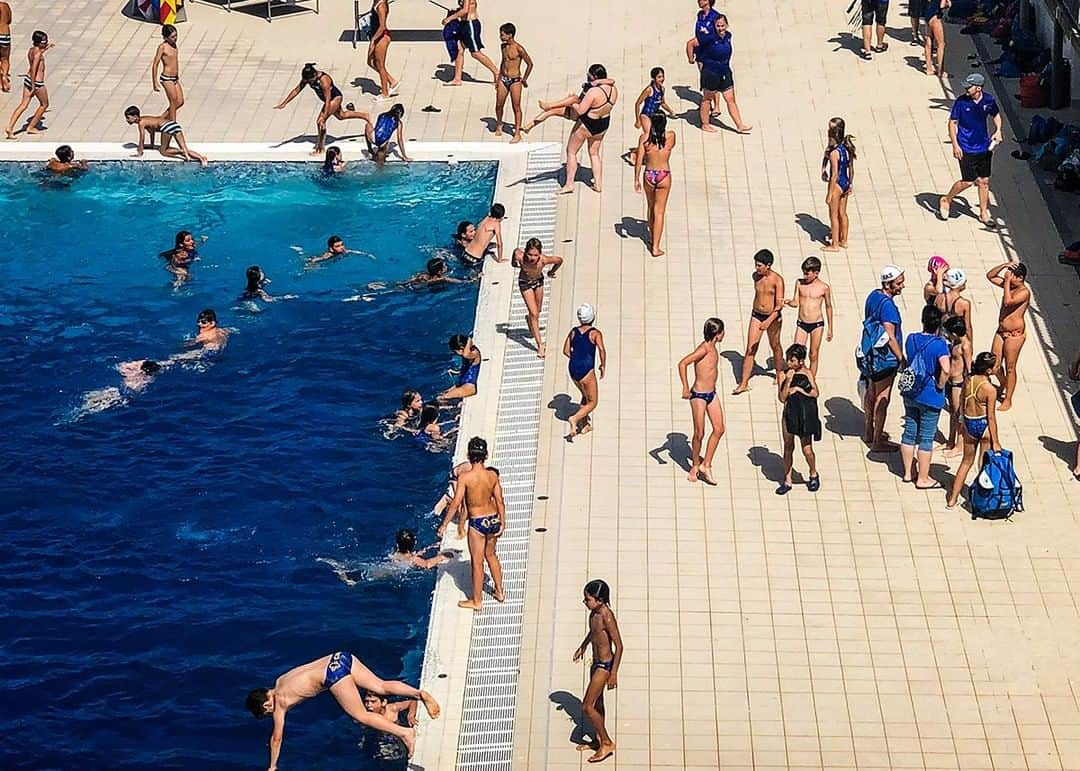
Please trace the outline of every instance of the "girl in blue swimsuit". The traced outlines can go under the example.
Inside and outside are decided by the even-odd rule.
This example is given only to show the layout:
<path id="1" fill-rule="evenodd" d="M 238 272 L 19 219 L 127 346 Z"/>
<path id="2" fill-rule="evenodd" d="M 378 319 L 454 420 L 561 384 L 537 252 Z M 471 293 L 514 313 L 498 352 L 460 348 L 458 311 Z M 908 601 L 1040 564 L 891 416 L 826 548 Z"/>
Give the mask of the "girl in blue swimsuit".
<path id="1" fill-rule="evenodd" d="M 650 82 L 640 94 L 635 104 L 635 127 L 640 128 L 642 133 L 642 137 L 647 137 L 650 132 L 652 116 L 664 112 L 670 117 L 674 117 L 674 110 L 666 103 L 664 86 L 665 78 L 665 73 L 662 67 L 654 67 L 650 72 Z M 629 155 L 628 159 L 631 164 L 635 163 L 637 149 L 636 146 L 629 148 Z"/>
<path id="2" fill-rule="evenodd" d="M 595 311 L 590 304 L 584 303 L 577 310 L 578 326 L 571 329 L 564 343 L 563 353 L 569 360 L 569 375 L 581 394 L 580 408 L 568 419 L 569 429 L 566 439 L 571 440 L 578 433 L 587 433 L 593 429 L 588 415 L 596 408 L 598 401 L 598 380 L 596 372 L 596 354 L 600 355 L 599 378 L 603 378 L 606 366 L 606 353 L 601 332 L 592 325 L 595 318 Z"/>
<path id="3" fill-rule="evenodd" d="M 829 243 L 821 250 L 832 252 L 848 247 L 849 221 L 847 211 L 847 202 L 852 190 L 854 175 L 854 164 L 856 156 L 854 137 L 845 133 L 845 121 L 841 118 L 835 117 L 830 120 L 828 127 L 828 145 L 825 151 L 822 167 L 822 180 L 828 183 L 826 202 L 829 211 L 830 225 Z"/>

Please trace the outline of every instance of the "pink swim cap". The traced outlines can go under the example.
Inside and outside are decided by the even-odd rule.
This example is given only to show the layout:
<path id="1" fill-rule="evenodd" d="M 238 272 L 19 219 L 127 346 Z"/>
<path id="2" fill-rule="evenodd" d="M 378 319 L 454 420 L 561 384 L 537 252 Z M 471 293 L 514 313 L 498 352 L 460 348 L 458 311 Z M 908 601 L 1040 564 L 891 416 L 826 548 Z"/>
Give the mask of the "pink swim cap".
<path id="1" fill-rule="evenodd" d="M 932 275 L 939 269 L 943 269 L 947 270 L 949 268 L 949 264 L 942 256 L 935 255 L 930 258 L 927 265 L 928 272 Z"/>

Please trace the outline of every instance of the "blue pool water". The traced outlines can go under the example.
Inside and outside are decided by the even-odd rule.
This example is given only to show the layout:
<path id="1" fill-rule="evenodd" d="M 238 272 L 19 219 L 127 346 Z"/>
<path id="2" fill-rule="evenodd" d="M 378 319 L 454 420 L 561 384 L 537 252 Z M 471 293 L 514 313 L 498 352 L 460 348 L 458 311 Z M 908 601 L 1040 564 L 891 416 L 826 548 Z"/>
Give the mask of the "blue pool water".
<path id="1" fill-rule="evenodd" d="M 256 721 L 244 709 L 244 695 L 295 665 L 340 649 L 351 650 L 383 677 L 418 680 L 433 583 L 431 574 L 391 575 L 380 569 L 398 527 L 415 527 L 421 543 L 434 541 L 434 522 L 426 515 L 441 490 L 449 457 L 426 452 L 411 438 L 387 440 L 378 420 L 392 411 L 407 386 L 430 396 L 451 384 L 448 335 L 471 330 L 477 285 L 456 283 L 440 291 L 367 290 L 369 283 L 405 280 L 442 247 L 459 219 L 482 217 L 493 199 L 494 164 L 412 164 L 381 172 L 356 167 L 337 179 L 322 179 L 312 164 L 217 164 L 208 169 L 146 163 L 101 165 L 70 185 L 43 184 L 26 165 L 0 166 L 0 383 L 0 610 L 4 631 L 0 638 L 0 757 L 4 768 L 217 769 L 265 767 L 269 720 Z M 281 769 L 382 768 L 357 748 L 360 732 L 327 695 L 290 712 Z M 216 308 L 221 325 L 235 330 L 224 353 L 208 362 L 169 369 L 127 403 L 90 415 L 79 409 L 86 392 L 120 385 L 114 365 L 127 359 L 165 358 L 196 330 L 195 317 L 202 308 Z M 180 228 L 208 236 L 189 283 L 174 290 L 158 256 Z M 259 264 L 271 279 L 270 293 L 299 297 L 249 310 L 236 303 L 250 264 Z M 302 254 L 319 254 L 331 233 L 367 253 L 304 272 Z"/>

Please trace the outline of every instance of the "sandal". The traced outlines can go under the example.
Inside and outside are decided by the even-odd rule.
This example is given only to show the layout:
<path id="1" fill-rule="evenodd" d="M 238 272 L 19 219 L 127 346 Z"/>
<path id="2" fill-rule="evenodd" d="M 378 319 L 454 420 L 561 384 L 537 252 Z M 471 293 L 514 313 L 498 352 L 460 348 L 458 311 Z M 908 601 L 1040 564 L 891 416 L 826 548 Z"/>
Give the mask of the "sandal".
<path id="1" fill-rule="evenodd" d="M 872 60 L 872 56 L 871 52 L 865 49 L 861 49 L 858 54 L 862 59 L 867 60 Z"/>
<path id="2" fill-rule="evenodd" d="M 820 488 L 821 485 L 820 480 L 820 476 L 817 475 L 810 477 L 807 483 L 807 488 L 809 492 L 817 492 Z"/>

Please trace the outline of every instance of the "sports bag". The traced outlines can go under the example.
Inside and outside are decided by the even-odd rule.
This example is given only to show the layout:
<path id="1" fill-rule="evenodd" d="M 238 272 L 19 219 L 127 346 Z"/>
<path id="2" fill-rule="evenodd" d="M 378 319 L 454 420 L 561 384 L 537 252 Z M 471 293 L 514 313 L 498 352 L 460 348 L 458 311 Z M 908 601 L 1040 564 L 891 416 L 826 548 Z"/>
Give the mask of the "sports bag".
<path id="1" fill-rule="evenodd" d="M 896 368 L 899 363 L 895 355 L 888 345 L 889 338 L 879 314 L 888 299 L 888 295 L 883 295 L 876 309 L 869 317 L 864 320 L 861 339 L 859 344 L 855 351 L 856 364 L 861 374 L 867 378 L 871 378 L 889 369 Z"/>
<path id="2" fill-rule="evenodd" d="M 929 335 L 928 338 L 909 361 L 909 365 L 900 371 L 897 378 L 898 389 L 902 396 L 909 397 L 914 397 L 921 393 L 933 376 L 931 372 L 927 371 L 925 358 L 922 354 L 933 340 L 938 338 Z"/>
<path id="3" fill-rule="evenodd" d="M 973 519 L 979 518 L 996 519 L 1007 518 L 1015 512 L 1023 512 L 1022 486 L 1016 475 L 1011 451 L 1004 449 L 1000 451 L 987 450 L 984 454 L 980 471 L 969 487 L 969 501 Z"/>

